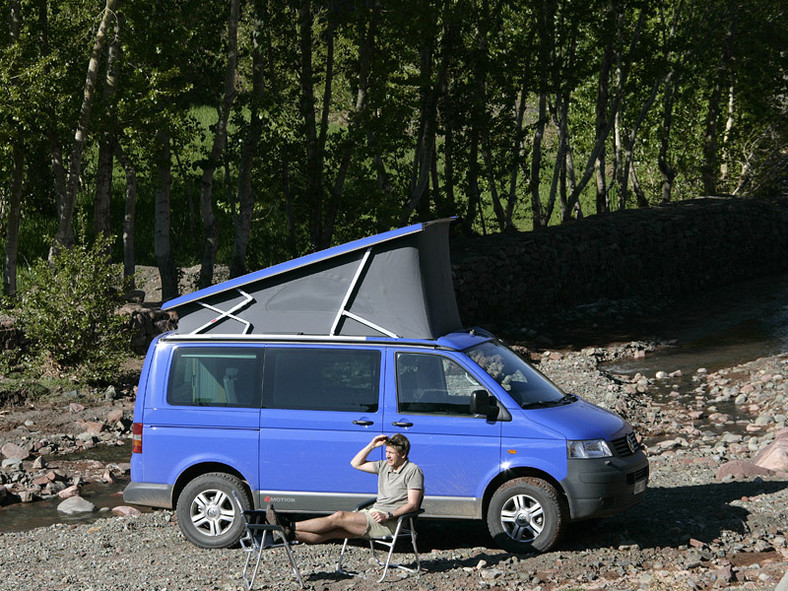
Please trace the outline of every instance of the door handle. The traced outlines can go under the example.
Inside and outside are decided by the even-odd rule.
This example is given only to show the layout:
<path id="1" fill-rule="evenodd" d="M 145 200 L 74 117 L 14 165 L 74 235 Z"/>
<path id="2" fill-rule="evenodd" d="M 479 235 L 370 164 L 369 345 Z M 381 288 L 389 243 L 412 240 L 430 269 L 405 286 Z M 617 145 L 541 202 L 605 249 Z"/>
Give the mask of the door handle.
<path id="1" fill-rule="evenodd" d="M 374 422 L 369 420 L 355 420 L 354 419 L 353 424 L 363 426 L 369 426 L 374 424 Z"/>
<path id="2" fill-rule="evenodd" d="M 392 423 L 393 426 L 400 427 L 412 427 L 414 423 L 402 421 L 396 421 Z"/>

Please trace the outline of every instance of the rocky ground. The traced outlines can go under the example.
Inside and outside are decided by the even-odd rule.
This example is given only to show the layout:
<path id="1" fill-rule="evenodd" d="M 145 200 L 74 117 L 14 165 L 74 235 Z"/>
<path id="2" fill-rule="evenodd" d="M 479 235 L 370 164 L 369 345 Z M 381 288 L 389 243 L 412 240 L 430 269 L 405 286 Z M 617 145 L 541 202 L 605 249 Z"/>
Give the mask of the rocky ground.
<path id="1" fill-rule="evenodd" d="M 531 353 L 545 373 L 565 389 L 626 416 L 643 439 L 650 459 L 650 485 L 644 503 L 614 518 L 573 524 L 558 549 L 541 555 L 517 556 L 495 548 L 481 524 L 422 521 L 419 525 L 423 572 L 419 577 L 393 574 L 380 586 L 371 579 L 351 578 L 335 573 L 338 544 L 294 549 L 308 587 L 316 590 L 394 588 L 444 591 L 449 589 L 604 590 L 788 589 L 788 473 L 784 463 L 788 458 L 788 355 L 774 356 L 713 373 L 701 370 L 684 377 L 667 369 L 652 376 L 611 375 L 599 363 L 617 357 L 649 354 L 655 344 L 634 343 L 562 353 L 554 351 Z M 180 535 L 173 512 L 160 510 L 131 516 L 113 516 L 82 524 L 62 524 L 0 535 L 0 588 L 18 591 L 57 589 L 82 591 L 110 589 L 191 590 L 241 590 L 244 553 L 239 549 L 212 551 L 196 549 Z M 7 505 L 0 510 L 0 533 L 4 517 L 24 503 L 83 488 L 92 481 L 122 478 L 129 465 L 60 460 L 62 453 L 102 445 L 128 443 L 133 393 L 121 391 L 89 396 L 78 394 L 40 409 L 22 405 L 0 409 L 0 448 L 4 449 L 0 483 Z M 256 589 L 297 589 L 281 550 L 267 551 Z M 352 548 L 349 566 L 373 576 L 367 553 L 359 546 Z"/>

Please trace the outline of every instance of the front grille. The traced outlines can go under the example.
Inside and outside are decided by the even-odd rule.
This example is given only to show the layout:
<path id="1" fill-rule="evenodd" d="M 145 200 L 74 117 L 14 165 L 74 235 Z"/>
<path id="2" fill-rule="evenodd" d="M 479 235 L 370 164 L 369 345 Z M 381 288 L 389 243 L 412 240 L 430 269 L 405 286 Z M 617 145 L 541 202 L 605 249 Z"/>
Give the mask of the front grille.
<path id="1" fill-rule="evenodd" d="M 621 457 L 630 456 L 640 449 L 640 445 L 633 431 L 626 436 L 612 441 L 610 441 L 616 454 Z"/>

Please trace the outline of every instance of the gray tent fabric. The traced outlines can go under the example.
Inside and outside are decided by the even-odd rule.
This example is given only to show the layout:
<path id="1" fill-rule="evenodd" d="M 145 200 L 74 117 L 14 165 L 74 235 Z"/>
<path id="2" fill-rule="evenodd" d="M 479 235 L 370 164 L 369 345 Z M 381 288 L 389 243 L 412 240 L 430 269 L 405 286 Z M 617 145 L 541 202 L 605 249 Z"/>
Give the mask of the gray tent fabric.
<path id="1" fill-rule="evenodd" d="M 170 301 L 162 308 L 177 311 L 179 319 L 176 335 L 226 338 L 233 336 L 297 335 L 323 337 L 354 337 L 423 339 L 432 340 L 461 328 L 451 276 L 448 230 L 451 218 L 410 226 L 356 241 L 252 273 Z"/>

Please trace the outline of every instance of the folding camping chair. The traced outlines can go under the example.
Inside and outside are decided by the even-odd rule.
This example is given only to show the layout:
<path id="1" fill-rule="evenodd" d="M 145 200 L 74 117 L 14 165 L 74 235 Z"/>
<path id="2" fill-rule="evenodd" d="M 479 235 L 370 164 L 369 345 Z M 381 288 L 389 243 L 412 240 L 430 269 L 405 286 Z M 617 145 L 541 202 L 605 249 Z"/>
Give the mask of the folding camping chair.
<path id="1" fill-rule="evenodd" d="M 372 556 L 377 564 L 384 567 L 381 577 L 377 580 L 378 584 L 385 579 L 387 572 L 390 567 L 396 568 L 409 573 L 420 573 L 420 558 L 418 552 L 416 540 L 417 535 L 414 525 L 417 516 L 425 511 L 420 507 L 418 510 L 398 516 L 396 529 L 393 535 L 377 538 L 368 539 Z M 399 536 L 410 535 L 415 561 L 415 566 L 409 567 L 399 563 L 391 562 L 393 552 Z M 342 561 L 349 542 L 345 538 L 340 554 L 337 567 L 338 572 L 356 577 L 357 573 L 342 570 Z M 388 549 L 385 561 L 379 559 L 376 552 L 376 545 L 382 546 Z M 371 506 L 375 503 L 376 498 L 372 498 L 356 506 L 355 510 L 358 511 Z"/>
<path id="2" fill-rule="evenodd" d="M 284 547 L 286 551 L 290 564 L 301 588 L 304 589 L 304 583 L 291 548 L 292 545 L 287 539 L 281 526 L 266 523 L 266 510 L 242 510 L 245 524 L 246 533 L 240 540 L 240 544 L 247 555 L 242 575 L 248 591 L 253 587 L 264 550 Z M 249 578 L 249 567 L 254 558 L 254 567 Z M 241 507 L 240 500 L 235 496 L 236 504 Z"/>

